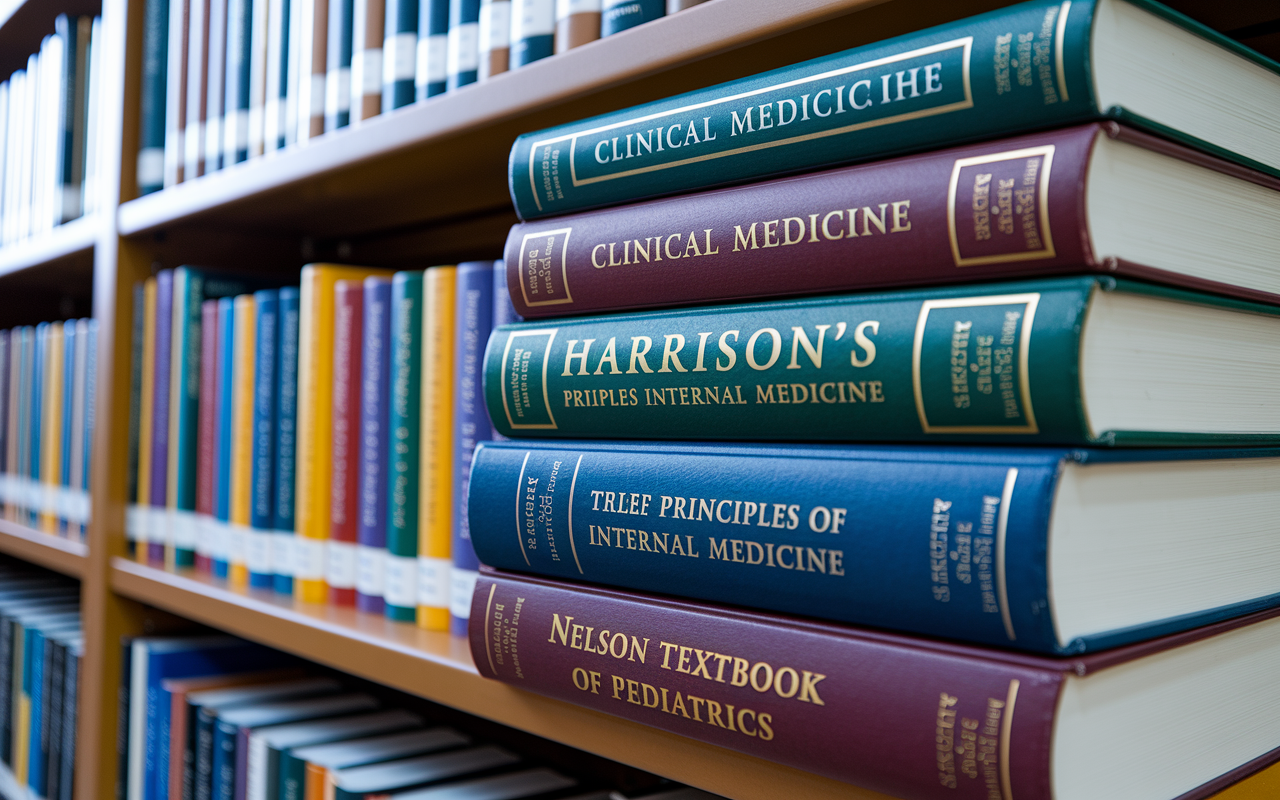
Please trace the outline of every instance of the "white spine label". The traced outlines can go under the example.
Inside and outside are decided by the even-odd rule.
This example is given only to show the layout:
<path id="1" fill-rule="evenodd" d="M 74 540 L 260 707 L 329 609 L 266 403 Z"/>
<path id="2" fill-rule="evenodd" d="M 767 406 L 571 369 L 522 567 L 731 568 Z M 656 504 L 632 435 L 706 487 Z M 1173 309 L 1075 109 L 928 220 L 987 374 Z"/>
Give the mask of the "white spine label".
<path id="1" fill-rule="evenodd" d="M 482 4 L 480 9 L 478 33 L 479 39 L 479 50 L 486 53 L 495 50 L 503 49 L 509 47 L 511 26 L 511 5 L 510 0 L 494 0 Z"/>
<path id="2" fill-rule="evenodd" d="M 247 564 L 250 572 L 258 574 L 271 574 L 273 570 L 272 546 L 274 537 L 271 532 L 259 529 L 252 529 L 249 533 L 247 559 Z"/>
<path id="3" fill-rule="evenodd" d="M 385 38 L 383 46 L 383 62 L 382 67 L 384 84 L 404 80 L 415 80 L 415 62 L 418 43 L 417 33 L 399 33 Z"/>
<path id="4" fill-rule="evenodd" d="M 455 27 L 451 27 L 448 34 L 448 46 L 447 75 L 454 75 L 477 70 L 479 60 L 478 47 L 479 23 L 467 23 Z"/>
<path id="5" fill-rule="evenodd" d="M 356 589 L 362 594 L 368 596 L 383 597 L 385 588 L 385 567 L 386 553 L 385 549 L 360 544 L 357 548 Z"/>
<path id="6" fill-rule="evenodd" d="M 564 19 L 572 15 L 582 13 L 598 13 L 602 11 L 601 0 L 556 0 L 556 19 Z"/>
<path id="7" fill-rule="evenodd" d="M 453 616 L 459 619 L 469 619 L 473 594 L 478 577 L 478 571 L 459 569 L 455 567 L 451 570 L 450 611 Z"/>
<path id="8" fill-rule="evenodd" d="M 331 587 L 339 589 L 349 589 L 355 587 L 356 570 L 356 546 L 349 542 L 330 540 L 328 544 L 328 549 L 326 569 L 326 579 Z"/>
<path id="9" fill-rule="evenodd" d="M 305 580 L 323 580 L 326 574 L 325 563 L 326 550 L 324 541 L 301 536 L 295 536 L 293 544 L 294 554 L 294 577 Z"/>
<path id="10" fill-rule="evenodd" d="M 511 38 L 513 43 L 525 38 L 553 34 L 555 26 L 555 0 L 513 0 Z"/>
<path id="11" fill-rule="evenodd" d="M 385 586 L 384 598 L 387 604 L 400 607 L 415 607 L 417 602 L 417 559 L 413 557 L 405 557 L 388 554 L 386 559 Z"/>
<path id="12" fill-rule="evenodd" d="M 295 560 L 293 552 L 293 543 L 296 535 L 291 532 L 277 532 L 272 535 L 272 552 L 271 561 L 274 573 L 279 575 L 290 576 L 294 575 L 294 566 Z"/>
<path id="13" fill-rule="evenodd" d="M 452 563 L 450 559 L 445 559 L 420 556 L 418 560 L 419 573 L 418 584 L 418 605 L 436 608 L 449 608 L 450 586 L 450 574 L 452 570 Z"/>

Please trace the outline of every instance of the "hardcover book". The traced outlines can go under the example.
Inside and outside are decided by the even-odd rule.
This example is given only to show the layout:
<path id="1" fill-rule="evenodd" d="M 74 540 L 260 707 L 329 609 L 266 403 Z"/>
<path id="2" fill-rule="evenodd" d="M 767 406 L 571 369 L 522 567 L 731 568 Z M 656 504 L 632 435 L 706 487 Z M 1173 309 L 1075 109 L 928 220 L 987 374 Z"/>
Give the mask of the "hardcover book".
<path id="1" fill-rule="evenodd" d="M 442 631 L 449 629 L 449 596 L 451 583 L 454 509 L 454 398 L 457 268 L 452 266 L 430 268 L 424 275 L 423 364 L 422 372 L 420 465 L 417 624 L 424 629 Z"/>
<path id="2" fill-rule="evenodd" d="M 412 622 L 416 620 L 419 523 L 419 488 L 423 325 L 423 271 L 407 271 L 394 274 L 391 296 L 391 357 L 389 419 L 389 467 L 387 477 L 387 548 L 385 582 L 385 614 L 389 619 Z"/>
<path id="3" fill-rule="evenodd" d="M 279 432 L 273 483 L 275 488 L 273 549 L 271 559 L 275 576 L 274 583 L 277 593 L 289 595 L 293 592 L 295 521 L 298 377 L 300 293 L 297 288 L 286 287 L 278 291 L 279 332 L 277 356 L 278 365 L 277 404 L 276 416 Z"/>
<path id="4" fill-rule="evenodd" d="M 334 334 L 332 406 L 332 457 L 330 523 L 326 559 L 326 578 L 330 604 L 350 606 L 355 604 L 357 567 L 356 546 L 360 523 L 357 506 L 359 499 L 359 455 L 361 408 L 361 358 L 364 290 L 362 281 L 339 280 L 334 284 Z"/>
<path id="5" fill-rule="evenodd" d="M 254 293 L 256 341 L 254 360 L 253 393 L 253 425 L 251 433 L 250 524 L 246 554 L 249 585 L 256 588 L 273 588 L 275 577 L 273 559 L 276 498 L 275 473 L 277 460 L 276 443 L 279 433 L 276 417 L 278 406 L 276 395 L 279 382 L 279 291 L 262 290 Z"/>
<path id="6" fill-rule="evenodd" d="M 381 614 L 385 611 L 384 601 L 386 556 L 387 497 L 391 348 L 391 282 L 382 278 L 366 278 L 363 285 L 363 325 L 360 390 L 358 534 L 356 584 L 356 605 L 362 611 Z"/>
<path id="7" fill-rule="evenodd" d="M 1277 308 L 1110 278 L 1085 277 L 856 295 L 510 325 L 494 331 L 486 356 L 485 398 L 497 430 L 506 436 L 841 441 L 970 441 L 1114 445 L 1265 444 L 1280 434 L 1280 418 L 1270 400 L 1280 388 L 1280 313 Z"/>
<path id="8" fill-rule="evenodd" d="M 1275 174 L 1280 167 L 1274 122 L 1245 110 L 1280 100 L 1280 67 L 1270 60 L 1164 6 L 1149 0 L 1035 0 L 743 79 L 519 137 L 510 156 L 510 189 L 519 216 L 527 219 L 896 154 L 1107 116 L 1174 138 Z"/>

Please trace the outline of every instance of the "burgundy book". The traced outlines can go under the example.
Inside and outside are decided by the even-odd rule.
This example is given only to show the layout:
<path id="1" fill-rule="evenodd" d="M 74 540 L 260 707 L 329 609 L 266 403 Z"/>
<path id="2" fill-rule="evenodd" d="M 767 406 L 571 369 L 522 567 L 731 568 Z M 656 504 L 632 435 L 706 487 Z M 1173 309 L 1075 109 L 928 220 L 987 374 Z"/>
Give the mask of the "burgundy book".
<path id="1" fill-rule="evenodd" d="M 359 446 L 363 287 L 362 282 L 340 280 L 335 283 L 332 415 L 333 433 L 330 526 L 326 564 L 330 603 L 354 607 L 359 523 Z"/>
<path id="2" fill-rule="evenodd" d="M 1271 303 L 1280 302 L 1280 257 L 1259 232 L 1280 226 L 1280 181 L 1115 123 L 1097 123 L 736 187 L 523 223 L 512 227 L 504 250 L 509 286 L 517 313 L 528 318 L 879 288 L 1052 275 L 1088 271 L 1132 276 Z"/>
<path id="3" fill-rule="evenodd" d="M 212 520 L 214 515 L 214 473 L 216 454 L 217 376 L 217 300 L 205 300 L 201 306 L 201 349 L 197 447 L 198 453 L 196 468 L 196 512 L 201 523 Z M 210 536 L 203 529 L 196 543 L 195 570 L 208 575 L 212 569 Z"/>
<path id="4" fill-rule="evenodd" d="M 1280 757 L 1279 701 L 1272 699 L 1275 658 L 1280 657 L 1280 610 L 1268 611 L 1135 645 L 1086 656 L 1055 659 L 505 574 L 485 568 L 473 594 L 469 642 L 479 673 L 524 689 L 908 800 L 1094 800 L 1109 797 L 1191 800 L 1204 797 Z M 1213 748 L 1201 740 L 1212 732 Z"/>

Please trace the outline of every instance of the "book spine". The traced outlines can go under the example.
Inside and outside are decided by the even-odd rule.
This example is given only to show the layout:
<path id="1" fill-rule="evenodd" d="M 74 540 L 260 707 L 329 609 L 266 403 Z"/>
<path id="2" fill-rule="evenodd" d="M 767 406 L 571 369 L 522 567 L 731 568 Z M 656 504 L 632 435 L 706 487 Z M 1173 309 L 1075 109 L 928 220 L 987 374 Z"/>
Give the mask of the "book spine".
<path id="1" fill-rule="evenodd" d="M 325 130 L 330 131 L 347 126 L 350 121 L 351 75 L 354 5 L 353 0 L 329 0 L 328 24 L 326 53 L 327 57 L 325 92 Z"/>
<path id="2" fill-rule="evenodd" d="M 301 64 L 303 74 L 300 79 L 309 82 L 300 98 L 299 119 L 300 125 L 299 140 L 321 135 L 325 130 L 324 114 L 326 93 L 327 49 L 330 5 L 328 0 L 304 0 L 301 4 L 306 13 L 303 18 L 306 29 L 303 34 L 305 38 L 302 55 L 310 54 L 310 62 Z M 302 127 L 307 129 L 304 137 Z"/>
<path id="3" fill-rule="evenodd" d="M 457 268 L 449 266 L 429 268 L 424 277 L 424 300 L 421 408 L 420 519 L 419 526 L 417 624 L 425 630 L 448 631 L 452 562 L 454 463 L 454 396 Z"/>
<path id="4" fill-rule="evenodd" d="M 195 745 L 194 792 L 195 800 L 212 800 L 214 796 L 213 791 L 215 777 L 219 772 L 220 763 L 215 741 L 216 735 L 216 719 L 208 709 L 200 708 L 196 711 Z"/>
<path id="5" fill-rule="evenodd" d="M 707 1 L 705 0 L 666 0 L 666 12 L 668 16 L 693 7 Z"/>
<path id="6" fill-rule="evenodd" d="M 288 595 L 293 593 L 294 540 L 296 484 L 298 368 L 299 342 L 299 291 L 295 288 L 283 288 L 278 292 L 279 314 L 277 408 L 276 414 L 278 433 L 274 479 L 274 528 L 272 560 L 276 593 Z"/>
<path id="7" fill-rule="evenodd" d="M 263 131 L 264 152 L 269 153 L 284 148 L 286 125 L 285 116 L 286 108 L 285 104 L 288 92 L 288 77 L 289 49 L 288 32 L 290 13 L 288 0 L 272 0 L 269 5 L 267 24 L 267 39 Z"/>
<path id="8" fill-rule="evenodd" d="M 41 490 L 38 504 L 40 527 L 44 532 L 56 534 L 58 530 L 58 517 L 55 507 L 56 491 L 61 482 L 61 474 L 63 406 L 65 365 L 64 360 L 64 324 L 52 323 L 47 327 L 44 369 L 44 406 L 40 445 L 42 450 L 40 478 Z"/>
<path id="9" fill-rule="evenodd" d="M 251 10 L 251 46 L 249 64 L 248 116 L 247 149 L 249 158 L 263 155 L 265 151 L 265 120 L 267 93 L 269 19 L 271 0 L 253 0 Z"/>
<path id="10" fill-rule="evenodd" d="M 1050 665 L 985 658 L 982 651 L 940 652 L 921 641 L 731 611 L 727 609 L 486 574 L 477 582 L 470 635 L 472 654 L 481 674 L 543 695 L 890 795 L 915 799 L 1009 797 L 1049 799 L 1051 738 L 1061 676 Z M 953 751 L 981 739 L 981 767 L 967 769 Z M 514 646 L 519 628 L 529 632 L 519 639 L 518 658 Z M 876 665 L 872 671 L 849 668 L 863 663 Z M 885 721 L 871 727 L 859 722 L 869 718 Z"/>
<path id="11" fill-rule="evenodd" d="M 45 655 L 45 638 L 38 629 L 26 628 L 25 633 L 25 648 L 29 660 L 25 672 L 29 681 L 25 688 L 29 714 L 26 726 L 26 762 L 22 783 L 33 790 L 36 796 L 42 796 L 44 771 L 44 754 L 42 738 L 45 707 L 44 691 L 47 686 Z"/>
<path id="12" fill-rule="evenodd" d="M 552 55 L 555 48 L 555 0 L 512 0 L 512 20 L 510 64 L 512 69 L 517 68 Z"/>
<path id="13" fill-rule="evenodd" d="M 600 29 L 602 5 L 600 0 L 556 0 L 556 18 L 555 53 L 560 54 L 600 38 Z"/>
<path id="14" fill-rule="evenodd" d="M 42 426 L 44 411 L 46 361 L 50 323 L 41 323 L 35 327 L 31 365 L 32 371 L 30 385 L 31 396 L 29 403 L 29 429 L 26 442 L 27 460 L 26 468 L 27 492 L 24 502 L 25 509 L 23 515 L 26 525 L 38 528 L 39 522 L 42 444 Z"/>
<path id="15" fill-rule="evenodd" d="M 384 25 L 382 91 L 381 107 L 385 112 L 411 104 L 415 99 L 416 66 L 419 59 L 419 0 L 386 0 L 384 7 L 385 14 Z M 448 0 L 424 0 L 424 2 L 444 3 L 446 7 L 446 22 Z M 441 52 L 441 67 L 445 63 Z"/>
<path id="16" fill-rule="evenodd" d="M 285 0 L 282 12 L 285 22 L 285 42 L 283 47 L 282 64 L 283 120 L 282 146 L 288 146 L 299 142 L 302 132 L 300 125 L 300 103 L 305 82 L 303 78 L 303 64 L 310 63 L 303 58 L 303 25 L 304 7 L 311 5 L 305 0 Z"/>
<path id="17" fill-rule="evenodd" d="M 352 123 L 377 116 L 381 112 L 383 57 L 382 47 L 385 30 L 385 0 L 356 0 L 353 27 L 352 81 L 351 90 Z"/>
<path id="18" fill-rule="evenodd" d="M 359 524 L 357 554 L 357 606 L 361 611 L 384 614 L 387 494 L 391 333 L 390 323 L 391 283 L 383 278 L 366 278 L 363 285 L 363 325 L 361 371 L 359 474 Z"/>
<path id="19" fill-rule="evenodd" d="M 1089 39 L 1094 3 L 1090 0 L 1068 4 L 1037 0 L 622 111 L 518 137 L 511 155 L 510 189 L 519 215 L 527 219 L 794 172 L 1079 121 L 1096 114 L 1089 71 Z M 1009 48 L 1008 31 L 1032 31 L 1031 47 L 1059 66 L 1044 81 L 1020 82 L 999 79 L 996 66 Z"/>
<path id="20" fill-rule="evenodd" d="M 354 606 L 357 569 L 356 546 L 360 521 L 357 508 L 359 500 L 359 450 L 361 355 L 364 291 L 362 281 L 339 280 L 334 286 L 334 342 L 333 353 L 331 486 L 330 491 L 330 522 L 326 559 L 326 580 L 329 590 L 329 602 L 336 605 Z"/>
<path id="21" fill-rule="evenodd" d="M 482 563 L 498 568 L 791 614 L 1046 653 L 1059 650 L 1050 617 L 1038 610 L 1050 607 L 1046 559 L 1049 518 L 1063 453 L 1017 449 L 764 448 L 736 445 L 576 445 L 512 442 L 486 444 L 476 451 L 468 507 L 473 543 Z M 914 569 L 927 550 L 929 569 Z"/>
<path id="22" fill-rule="evenodd" d="M 421 383 L 423 322 L 423 272 L 396 272 L 392 285 L 391 316 L 391 356 L 389 420 L 390 466 L 388 473 L 387 552 L 385 583 L 385 613 L 389 619 L 412 622 L 416 620 L 418 555 Z"/>
<path id="23" fill-rule="evenodd" d="M 143 195 L 162 189 L 164 184 L 166 103 L 166 71 L 168 62 L 169 8 L 170 0 L 147 0 L 144 11 L 142 73 L 141 79 L 139 145 L 136 178 L 138 193 Z"/>
<path id="24" fill-rule="evenodd" d="M 201 335 L 204 289 L 204 276 L 186 267 L 175 270 L 171 372 L 173 379 L 170 389 L 170 428 L 168 505 L 172 522 L 174 545 L 169 561 L 171 566 L 185 568 L 194 565 L 196 544 L 199 537 L 196 518 L 197 468 L 199 449 L 200 398 L 203 344 Z"/>
<path id="25" fill-rule="evenodd" d="M 210 173 L 221 169 L 223 165 L 223 136 L 226 87 L 228 0 L 209 0 L 209 27 L 206 72 L 207 78 L 205 90 L 207 101 L 203 128 L 204 134 L 204 173 Z"/>
<path id="26" fill-rule="evenodd" d="M 13 372 L 11 362 L 10 331 L 4 329 L 0 334 L 0 514 L 10 501 L 10 487 L 8 454 L 9 430 L 8 420 L 9 410 L 9 396 Z"/>
<path id="27" fill-rule="evenodd" d="M 478 77 L 479 45 L 479 17 L 481 0 L 450 0 L 450 17 L 449 21 L 446 90 L 453 91 L 463 86 L 476 82 Z"/>
<path id="28" fill-rule="evenodd" d="M 255 588 L 273 588 L 275 575 L 272 557 L 274 534 L 276 443 L 278 433 L 276 421 L 277 404 L 276 393 L 279 381 L 277 355 L 279 348 L 279 293 L 274 290 L 262 290 L 254 294 L 257 318 L 253 400 L 252 459 L 249 545 L 247 555 L 249 585 Z"/>
<path id="29" fill-rule="evenodd" d="M 170 0 L 168 12 L 165 121 L 163 148 L 164 165 L 163 184 L 167 188 L 183 181 L 183 140 L 186 92 L 187 45 L 189 35 L 188 0 Z"/>
<path id="30" fill-rule="evenodd" d="M 6 456 L 6 492 L 4 518 L 11 521 L 17 519 L 21 475 L 19 462 L 20 420 L 23 392 L 23 357 L 25 350 L 25 328 L 17 327 L 10 332 L 8 365 L 9 369 Z M 137 471 L 136 462 L 132 467 L 132 492 L 126 514 L 127 534 L 132 535 L 133 529 L 128 526 L 129 522 L 136 521 L 136 513 L 131 513 L 136 506 L 136 481 Z M 133 362 L 134 372 L 140 371 L 140 357 Z M 142 336 L 138 334 L 134 349 L 140 349 Z M 131 450 L 131 458 L 136 459 L 137 447 L 135 443 Z M 137 318 L 142 315 L 140 309 L 135 315 L 135 333 L 140 333 L 136 330 Z M 141 284 L 135 287 L 135 297 L 140 294 Z M 142 303 L 138 302 L 137 308 L 141 309 Z"/>
<path id="31" fill-rule="evenodd" d="M 55 517 L 55 529 L 62 535 L 68 535 L 73 532 L 74 512 L 71 506 L 73 475 L 78 478 L 82 466 L 79 462 L 83 435 L 82 420 L 83 407 L 78 401 L 83 388 L 84 344 L 77 330 L 78 320 L 70 320 L 63 323 L 63 352 L 60 463 L 56 494 L 53 506 Z M 78 536 L 78 524 L 75 530 Z"/>
<path id="32" fill-rule="evenodd" d="M 666 12 L 665 0 L 603 0 L 603 11 L 601 25 L 601 38 L 606 37 L 664 16 Z"/>
<path id="33" fill-rule="evenodd" d="M 252 481 L 252 462 L 255 360 L 256 346 L 256 316 L 255 301 L 253 295 L 241 295 L 235 298 L 234 361 L 232 384 L 233 419 L 232 423 L 229 548 L 228 556 L 229 570 L 228 577 L 233 585 L 244 586 L 248 584 L 248 541 L 250 536 Z"/>
<path id="34" fill-rule="evenodd" d="M 1090 125 L 738 187 L 515 225 L 506 240 L 506 269 L 518 313 L 528 318 L 683 304 L 720 303 L 785 295 L 825 293 L 1069 271 L 1093 264 L 1084 214 L 1084 176 L 1091 150 L 1102 126 Z M 685 279 L 674 279 L 670 270 L 677 260 Z"/>
<path id="35" fill-rule="evenodd" d="M 805 441 L 970 441 L 1086 443 L 1078 370 L 1080 326 L 1093 291 L 1106 286 L 1094 278 L 1064 278 L 1027 282 L 953 287 L 559 321 L 555 326 L 524 323 L 497 330 L 487 351 L 486 398 L 498 431 L 507 436 L 625 438 L 745 439 Z"/>
<path id="36" fill-rule="evenodd" d="M 168 524 L 167 505 L 168 453 L 170 407 L 171 355 L 173 324 L 173 270 L 162 270 L 157 275 L 157 297 L 156 304 L 153 421 L 150 493 L 152 533 L 148 548 L 148 563 L 157 566 L 164 566 L 167 546 L 172 546 L 173 527 Z"/>
<path id="37" fill-rule="evenodd" d="M 91 467 L 96 426 L 96 394 L 98 370 L 97 364 L 98 324 L 97 320 L 89 319 L 86 324 L 87 333 L 85 393 L 83 473 L 81 487 L 84 497 L 82 515 L 82 541 L 92 519 L 91 485 L 92 471 Z"/>
<path id="38" fill-rule="evenodd" d="M 223 113 L 223 130 L 222 149 L 223 165 L 228 166 L 248 159 L 248 143 L 251 72 L 253 11 L 254 0 L 227 0 L 226 59 L 225 95 Z"/>
<path id="39" fill-rule="evenodd" d="M 150 523 L 152 439 L 154 426 L 155 342 L 156 310 L 156 277 L 145 279 L 143 303 L 144 311 L 143 342 L 141 364 L 139 427 L 136 493 L 136 522 L 135 559 L 143 564 L 148 562 L 152 527 Z M 25 433 L 29 428 L 20 417 L 20 432 Z"/>
<path id="40" fill-rule="evenodd" d="M 477 81 L 483 82 L 498 74 L 508 71 L 510 66 L 511 22 L 511 0 L 481 0 L 479 12 L 478 39 L 478 58 Z"/>
<path id="41" fill-rule="evenodd" d="M 458 634 L 465 633 L 479 562 L 472 546 L 466 504 L 473 454 L 478 443 L 492 439 L 493 429 L 485 405 L 483 393 L 484 349 L 492 327 L 494 262 L 468 262 L 458 265 L 455 312 L 456 338 L 455 342 L 454 451 L 452 462 L 454 468 L 452 567 L 450 577 L 450 609 L 453 631 Z"/>
<path id="42" fill-rule="evenodd" d="M 212 572 L 215 577 L 227 579 L 229 573 L 231 506 L 233 466 L 235 348 L 236 315 L 234 301 L 230 298 L 220 298 L 218 302 L 218 386 L 214 504 L 215 523 L 212 527 Z"/>
<path id="43" fill-rule="evenodd" d="M 184 178 L 189 180 L 204 174 L 206 116 L 208 104 L 208 98 L 210 15 L 210 0 L 190 0 L 186 99 L 186 114 L 183 140 Z"/>
<path id="44" fill-rule="evenodd" d="M 211 524 L 214 519 L 214 506 L 217 440 L 218 392 L 218 300 L 205 300 L 201 305 L 201 337 L 199 423 L 196 494 L 196 512 L 199 516 L 199 527 L 193 564 L 199 572 L 208 574 L 211 570 L 212 542 Z"/>
<path id="45" fill-rule="evenodd" d="M 76 750 L 78 707 L 78 690 L 81 655 L 78 645 L 67 648 L 64 664 L 64 689 L 61 760 L 60 769 L 60 792 L 55 800 L 71 800 L 74 795 L 74 773 L 76 758 Z"/>
<path id="46" fill-rule="evenodd" d="M 235 785 L 237 773 L 237 741 L 239 730 L 234 726 L 217 720 L 213 726 L 213 767 L 211 800 L 235 800 Z"/>

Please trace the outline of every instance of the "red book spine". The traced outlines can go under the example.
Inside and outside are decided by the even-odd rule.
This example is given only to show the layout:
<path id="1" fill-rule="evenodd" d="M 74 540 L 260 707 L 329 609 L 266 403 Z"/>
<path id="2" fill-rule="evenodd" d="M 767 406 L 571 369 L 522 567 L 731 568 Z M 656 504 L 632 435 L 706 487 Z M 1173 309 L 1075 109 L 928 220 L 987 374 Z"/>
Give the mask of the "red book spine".
<path id="1" fill-rule="evenodd" d="M 526 318 L 904 286 L 1057 274 L 1095 267 L 1085 220 L 1084 179 L 1095 136 L 1117 133 L 1117 127 L 1093 124 L 822 172 L 519 224 L 511 229 L 504 252 L 515 310 Z"/>
<path id="2" fill-rule="evenodd" d="M 330 526 L 327 559 L 327 578 L 331 604 L 354 606 L 356 598 L 355 586 L 359 521 L 358 512 L 358 480 L 360 400 L 363 287 L 360 281 L 338 281 L 335 285 L 334 324 L 334 359 L 332 404 L 333 439 Z"/>
<path id="3" fill-rule="evenodd" d="M 479 673 L 517 687 L 908 800 L 985 800 L 992 797 L 1051 800 L 1050 763 L 1054 714 L 1063 672 L 1075 663 L 1008 654 L 697 604 L 522 578 L 485 571 L 477 584 L 471 611 L 470 645 Z"/>
<path id="4" fill-rule="evenodd" d="M 202 529 L 198 534 L 194 569 L 202 573 L 211 573 L 212 565 L 209 537 L 204 533 L 205 523 L 214 517 L 214 482 L 217 387 L 217 300 L 205 300 L 201 306 L 201 350 L 198 416 L 198 453 L 196 479 L 196 512 Z"/>

